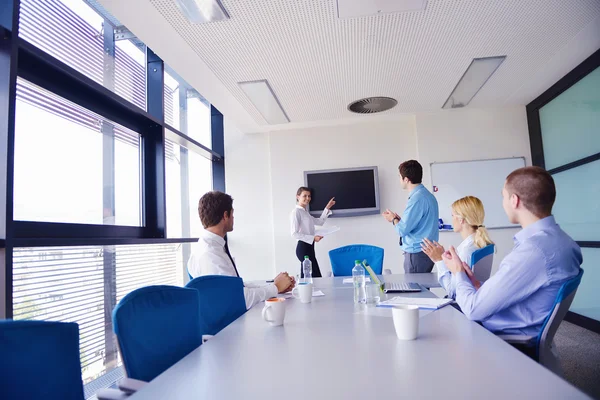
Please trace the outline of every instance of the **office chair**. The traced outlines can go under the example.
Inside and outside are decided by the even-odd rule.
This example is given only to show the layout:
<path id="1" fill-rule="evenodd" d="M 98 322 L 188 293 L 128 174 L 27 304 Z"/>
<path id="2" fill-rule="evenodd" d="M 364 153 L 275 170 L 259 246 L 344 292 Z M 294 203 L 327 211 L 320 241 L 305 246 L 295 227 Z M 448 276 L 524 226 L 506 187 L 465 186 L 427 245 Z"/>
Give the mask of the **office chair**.
<path id="1" fill-rule="evenodd" d="M 384 249 L 376 246 L 361 244 L 355 244 L 341 247 L 329 251 L 329 256 L 334 276 L 352 276 L 352 269 L 355 264 L 355 260 L 367 260 L 376 275 L 381 275 L 382 273 L 384 256 Z"/>
<path id="2" fill-rule="evenodd" d="M 36 400 L 40 399 L 51 400 L 84 400 L 84 393 L 81 372 L 79 345 L 79 326 L 75 323 L 24 320 L 20 321 L 8 320 L 0 320 L 0 398 L 5 399 Z M 125 394 L 117 390 L 111 389 L 104 389 L 96 395 L 99 400 L 116 400 L 125 398 Z"/>
<path id="3" fill-rule="evenodd" d="M 509 343 L 535 348 L 535 358 L 538 362 L 558 375 L 563 375 L 558 358 L 554 351 L 553 343 L 553 339 L 575 296 L 583 274 L 584 270 L 580 269 L 579 275 L 563 283 L 557 294 L 554 304 L 545 320 L 538 336 L 516 335 L 499 335 L 499 337 Z"/>
<path id="4" fill-rule="evenodd" d="M 477 250 L 472 253 L 471 258 L 469 264 L 474 274 L 476 279 L 483 283 L 490 278 L 493 262 L 493 257 L 495 248 L 495 244 L 490 244 L 485 247 Z"/>
<path id="5" fill-rule="evenodd" d="M 191 288 L 197 290 L 199 295 L 201 330 L 205 333 L 213 336 L 246 312 L 246 304 L 244 294 L 244 285 L 242 279 L 238 277 L 215 275 L 197 277 L 186 284 L 186 288 Z"/>
<path id="6" fill-rule="evenodd" d="M 193 289 L 161 285 L 141 288 L 133 291 L 125 296 L 118 304 L 113 311 L 113 328 L 116 335 L 126 373 L 129 378 L 149 382 L 202 344 L 202 333 L 199 312 L 200 307 L 198 291 Z"/>

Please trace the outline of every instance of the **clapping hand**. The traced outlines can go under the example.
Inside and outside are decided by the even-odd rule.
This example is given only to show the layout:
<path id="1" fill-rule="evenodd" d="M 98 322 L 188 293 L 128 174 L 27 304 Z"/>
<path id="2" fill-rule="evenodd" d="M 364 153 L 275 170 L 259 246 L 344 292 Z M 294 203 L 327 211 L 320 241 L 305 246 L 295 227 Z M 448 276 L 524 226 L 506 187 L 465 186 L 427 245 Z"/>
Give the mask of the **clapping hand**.
<path id="1" fill-rule="evenodd" d="M 388 209 L 386 209 L 382 214 L 385 219 L 389 222 L 392 222 L 395 218 L 400 219 L 400 217 L 395 212 L 391 211 Z"/>
<path id="2" fill-rule="evenodd" d="M 428 255 L 430 259 L 434 262 L 442 261 L 442 256 L 445 251 L 443 246 L 441 246 L 438 242 L 434 241 L 430 241 L 425 237 L 421 246 L 424 253 Z"/>
<path id="3" fill-rule="evenodd" d="M 454 247 L 450 245 L 450 248 L 441 256 L 446 266 L 453 274 L 457 274 L 463 271 L 466 273 L 474 287 L 478 290 L 481 286 L 481 282 L 476 279 L 472 271 L 468 265 L 460 259 L 456 252 Z"/>

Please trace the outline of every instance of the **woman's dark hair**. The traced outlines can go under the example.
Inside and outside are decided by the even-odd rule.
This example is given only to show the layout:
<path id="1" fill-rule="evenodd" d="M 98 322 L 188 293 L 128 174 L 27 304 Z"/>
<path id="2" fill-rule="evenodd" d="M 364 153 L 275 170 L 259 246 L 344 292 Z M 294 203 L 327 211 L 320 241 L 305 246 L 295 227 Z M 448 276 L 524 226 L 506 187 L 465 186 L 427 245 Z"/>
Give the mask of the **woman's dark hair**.
<path id="1" fill-rule="evenodd" d="M 297 191 L 296 196 L 298 196 L 302 194 L 302 192 L 306 191 L 310 193 L 312 193 L 311 189 L 307 187 L 301 186 L 303 187 L 300 187 Z"/>
<path id="2" fill-rule="evenodd" d="M 204 228 L 208 228 L 219 224 L 226 212 L 231 215 L 233 199 L 230 195 L 219 191 L 212 191 L 204 194 L 199 201 L 198 210 L 201 221 Z"/>

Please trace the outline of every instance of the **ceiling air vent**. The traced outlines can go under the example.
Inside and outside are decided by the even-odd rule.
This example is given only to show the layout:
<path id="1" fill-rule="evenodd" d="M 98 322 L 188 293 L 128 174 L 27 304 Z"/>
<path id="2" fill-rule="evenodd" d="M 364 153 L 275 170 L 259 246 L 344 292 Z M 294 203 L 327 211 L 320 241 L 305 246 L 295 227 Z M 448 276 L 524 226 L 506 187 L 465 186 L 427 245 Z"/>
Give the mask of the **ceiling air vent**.
<path id="1" fill-rule="evenodd" d="M 348 106 L 348 110 L 355 113 L 364 114 L 369 114 L 381 112 L 391 109 L 397 105 L 397 100 L 387 97 L 370 97 L 368 98 L 361 99 L 352 103 Z"/>

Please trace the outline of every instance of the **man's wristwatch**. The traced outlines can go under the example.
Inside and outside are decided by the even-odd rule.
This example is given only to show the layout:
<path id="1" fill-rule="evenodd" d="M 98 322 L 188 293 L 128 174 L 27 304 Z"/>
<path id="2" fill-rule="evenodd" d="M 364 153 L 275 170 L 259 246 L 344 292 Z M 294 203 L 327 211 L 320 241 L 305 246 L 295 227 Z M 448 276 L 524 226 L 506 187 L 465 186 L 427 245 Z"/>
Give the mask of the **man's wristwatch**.
<path id="1" fill-rule="evenodd" d="M 395 222 L 397 219 L 399 223 L 400 219 L 401 218 L 396 217 L 392 220 L 392 224 L 395 225 L 396 224 Z"/>

